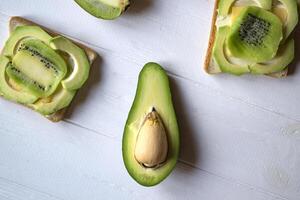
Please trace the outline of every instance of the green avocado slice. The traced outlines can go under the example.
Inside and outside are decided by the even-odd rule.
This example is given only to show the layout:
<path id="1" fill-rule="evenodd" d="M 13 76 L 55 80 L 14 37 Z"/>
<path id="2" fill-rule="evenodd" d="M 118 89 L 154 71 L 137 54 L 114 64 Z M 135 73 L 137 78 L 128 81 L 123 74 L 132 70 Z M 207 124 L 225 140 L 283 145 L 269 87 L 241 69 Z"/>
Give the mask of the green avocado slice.
<path id="1" fill-rule="evenodd" d="M 76 3 L 89 13 L 94 16 L 98 18 L 100 18 L 110 20 L 114 19 L 120 16 L 126 9 L 129 5 L 129 0 L 75 0 Z"/>
<path id="2" fill-rule="evenodd" d="M 277 55 L 271 60 L 265 63 L 258 63 L 251 66 L 250 65 L 250 69 L 251 73 L 256 74 L 270 74 L 276 72 L 278 72 L 284 69 L 291 63 L 294 58 L 294 53 L 295 47 L 294 43 L 295 43 L 293 39 L 288 40 L 290 41 L 286 41 L 284 45 L 280 48 L 279 49 Z"/>
<path id="3" fill-rule="evenodd" d="M 43 115 L 50 115 L 66 107 L 70 104 L 76 93 L 76 90 L 72 91 L 64 89 L 62 86 L 59 86 L 57 90 L 54 94 L 49 97 L 42 99 L 39 100 L 35 103 L 30 105 L 33 109 L 37 111 Z"/>
<path id="4" fill-rule="evenodd" d="M 16 52 L 17 49 L 16 48 L 20 42 L 22 40 L 28 38 L 33 38 L 38 39 L 42 41 L 47 44 L 48 44 L 50 40 L 52 37 L 42 29 L 40 27 L 36 26 L 18 26 L 11 32 L 10 36 L 6 42 L 2 52 L 2 55 L 6 56 L 11 58 Z"/>
<path id="5" fill-rule="evenodd" d="M 236 1 L 237 0 L 219 0 L 218 11 L 218 15 L 221 16 L 225 16 L 229 14 L 231 8 Z M 248 1 L 243 1 L 243 5 L 244 4 L 247 6 L 253 5 L 254 7 L 255 5 L 257 6 L 267 10 L 270 10 L 272 6 L 272 0 L 258 0 L 256 1 L 250 0 Z"/>
<path id="6" fill-rule="evenodd" d="M 0 94 L 4 96 L 3 97 L 9 100 L 23 104 L 35 103 L 34 102 L 39 98 L 32 94 L 26 93 L 28 92 L 19 91 L 14 89 L 7 83 L 6 78 L 6 68 L 11 64 L 8 58 L 4 56 L 0 56 Z"/>
<path id="7" fill-rule="evenodd" d="M 143 186 L 153 186 L 164 180 L 171 172 L 175 166 L 178 158 L 180 141 L 179 135 L 179 131 L 177 123 L 176 116 L 172 102 L 172 100 L 168 77 L 166 73 L 162 67 L 155 63 L 147 63 L 140 73 L 136 94 L 134 101 L 128 116 L 124 131 L 122 145 L 122 150 L 124 163 L 127 170 L 133 179 Z M 162 165 L 157 168 L 147 168 L 136 161 L 134 153 L 137 138 L 140 128 L 141 123 L 143 122 L 146 115 L 153 110 L 153 107 L 159 114 L 167 134 L 168 144 L 168 152 L 166 161 Z"/>
<path id="8" fill-rule="evenodd" d="M 284 38 L 287 38 L 291 33 L 294 29 L 298 22 L 298 8 L 297 1 L 295 0 L 277 0 L 282 3 L 287 12 L 287 18 L 285 23 L 284 24 Z"/>
<path id="9" fill-rule="evenodd" d="M 214 60 L 220 68 L 222 72 L 230 73 L 236 75 L 241 75 L 250 72 L 249 67 L 249 65 L 247 64 L 238 65 L 230 63 L 226 57 L 225 52 L 225 45 L 226 45 L 225 41 L 230 29 L 228 26 L 224 26 L 219 28 L 216 35 L 216 40 L 213 49 L 213 58 Z"/>
<path id="10" fill-rule="evenodd" d="M 62 86 L 66 89 L 71 90 L 75 90 L 81 88 L 88 78 L 90 69 L 90 64 L 86 55 L 85 51 L 79 47 L 69 40 L 61 36 L 59 36 L 54 38 L 50 41 L 50 45 L 53 49 L 58 50 L 65 52 L 71 57 L 73 66 L 72 65 L 73 70 L 69 76 L 65 78 L 62 82 Z"/>

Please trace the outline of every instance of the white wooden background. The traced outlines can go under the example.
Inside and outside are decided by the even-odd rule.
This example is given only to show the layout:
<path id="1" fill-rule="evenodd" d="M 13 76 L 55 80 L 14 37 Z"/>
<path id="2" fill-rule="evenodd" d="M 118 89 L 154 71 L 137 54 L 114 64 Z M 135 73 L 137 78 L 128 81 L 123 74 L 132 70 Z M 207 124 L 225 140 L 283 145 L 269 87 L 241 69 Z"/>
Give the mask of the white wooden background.
<path id="1" fill-rule="evenodd" d="M 91 17 L 71 0 L 0 0 L 0 41 L 2 45 L 7 36 L 7 26 L 8 16 L 19 15 L 37 22 L 52 29 L 82 41 L 98 52 L 101 57 L 93 69 L 89 82 L 76 98 L 67 117 L 63 122 L 56 124 L 50 122 L 30 110 L 1 99 L 0 104 L 0 200 L 87 200 L 110 199 L 149 199 L 244 200 L 300 200 L 300 69 L 295 69 L 300 57 L 299 55 L 294 63 L 292 76 L 280 80 L 267 77 L 244 76 L 238 77 L 226 75 L 210 76 L 204 73 L 202 67 L 208 40 L 213 4 L 213 0 L 135 0 L 131 8 L 124 16 L 114 21 L 104 21 Z M 170 76 L 174 101 L 181 132 L 181 151 L 180 160 L 175 170 L 164 182 L 156 187 L 148 188 L 140 186 L 130 178 L 123 164 L 121 150 L 121 142 L 124 124 L 134 96 L 139 71 L 147 61 L 155 61 L 161 63 L 167 70 Z M 298 49 L 300 45 L 300 39 L 297 39 Z"/>

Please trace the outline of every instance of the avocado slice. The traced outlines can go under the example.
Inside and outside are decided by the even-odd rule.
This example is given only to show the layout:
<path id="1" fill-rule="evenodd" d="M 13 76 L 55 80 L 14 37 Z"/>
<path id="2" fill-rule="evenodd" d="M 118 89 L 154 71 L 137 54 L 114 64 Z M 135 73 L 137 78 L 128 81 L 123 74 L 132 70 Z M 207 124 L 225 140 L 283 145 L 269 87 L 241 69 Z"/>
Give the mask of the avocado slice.
<path id="1" fill-rule="evenodd" d="M 180 141 L 179 135 L 179 131 L 177 123 L 176 116 L 172 102 L 171 93 L 167 74 L 161 66 L 155 63 L 147 63 L 140 73 L 136 94 L 134 101 L 128 116 L 124 131 L 122 145 L 122 150 L 124 163 L 127 170 L 133 179 L 143 186 L 153 186 L 164 180 L 171 172 L 175 166 L 178 158 Z M 154 115 L 154 118 L 159 118 L 161 127 L 163 126 L 167 137 L 168 147 L 167 156 L 165 161 L 156 167 L 148 167 L 137 161 L 135 153 L 137 146 L 144 146 L 142 145 L 137 145 L 138 137 L 142 137 L 140 135 L 142 130 L 141 125 L 144 124 L 146 117 Z M 159 138 L 164 138 L 163 135 Z M 157 114 L 153 114 L 154 111 Z"/>
<path id="2" fill-rule="evenodd" d="M 129 0 L 75 0 L 76 3 L 89 13 L 94 16 L 98 18 L 100 18 L 110 20 L 114 19 L 118 17 L 128 8 L 130 3 Z"/>
<path id="3" fill-rule="evenodd" d="M 2 55 L 6 56 L 11 58 L 16 52 L 17 48 L 16 48 L 21 40 L 28 38 L 33 38 L 38 39 L 42 41 L 47 44 L 48 44 L 50 40 L 52 37 L 42 29 L 40 27 L 36 26 L 18 26 L 11 32 L 10 36 L 6 42 L 2 52 Z"/>
<path id="4" fill-rule="evenodd" d="M 283 34 L 285 39 L 288 38 L 288 37 L 294 29 L 298 22 L 298 8 L 297 1 L 295 0 L 278 0 L 283 6 L 286 11 L 287 15 L 286 20 L 283 25 L 284 25 L 284 32 Z M 277 4 L 274 8 L 280 8 L 281 6 Z"/>
<path id="5" fill-rule="evenodd" d="M 81 88 L 88 78 L 90 69 L 90 64 L 84 50 L 79 47 L 69 40 L 64 37 L 60 36 L 53 38 L 50 42 L 50 46 L 54 49 L 59 50 L 65 52 L 71 57 L 73 66 L 72 67 L 73 70 L 69 76 L 65 78 L 62 82 L 62 86 L 66 89 L 71 90 L 75 90 Z"/>
<path id="6" fill-rule="evenodd" d="M 276 57 L 269 61 L 265 63 L 258 63 L 250 66 L 250 69 L 251 73 L 256 74 L 270 74 L 276 72 L 278 72 L 284 69 L 291 63 L 294 58 L 295 45 L 293 44 L 295 43 L 293 39 L 289 39 L 291 40 L 285 42 L 285 44 L 281 47 L 280 47 L 276 56 Z"/>
<path id="7" fill-rule="evenodd" d="M 70 104 L 76 93 L 76 91 L 74 90 L 67 90 L 65 89 L 61 86 L 59 86 L 55 92 L 54 94 L 49 97 L 40 99 L 35 103 L 30 105 L 29 106 L 43 115 L 50 115 L 66 107 Z"/>
<path id="8" fill-rule="evenodd" d="M 220 68 L 222 72 L 230 73 L 236 75 L 242 75 L 242 74 L 250 72 L 248 63 L 246 63 L 239 65 L 234 64 L 230 62 L 226 56 L 225 51 L 225 45 L 226 45 L 225 41 L 230 29 L 230 27 L 226 26 L 222 27 L 219 27 L 218 31 L 217 31 L 215 44 L 213 48 L 213 58 L 214 60 Z"/>
<path id="9" fill-rule="evenodd" d="M 6 69 L 11 63 L 8 58 L 4 56 L 0 56 L 0 94 L 5 98 L 9 100 L 23 104 L 33 103 L 39 98 L 27 92 L 19 91 L 11 87 L 7 82 L 6 73 Z"/>
<path id="10" fill-rule="evenodd" d="M 252 0 L 246 1 L 228 0 L 219 0 L 218 11 L 218 15 L 221 16 L 225 16 L 229 14 L 230 12 L 231 7 L 236 3 L 239 5 L 237 6 L 248 6 L 252 5 L 253 6 L 257 6 L 267 10 L 270 10 L 272 7 L 272 0 Z"/>

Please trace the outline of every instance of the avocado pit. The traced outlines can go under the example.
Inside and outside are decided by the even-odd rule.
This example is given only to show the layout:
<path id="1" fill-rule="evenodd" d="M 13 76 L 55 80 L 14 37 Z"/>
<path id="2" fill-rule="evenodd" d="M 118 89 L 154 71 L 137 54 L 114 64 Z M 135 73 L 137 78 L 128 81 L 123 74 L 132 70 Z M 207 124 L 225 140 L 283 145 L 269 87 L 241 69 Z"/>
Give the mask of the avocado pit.
<path id="1" fill-rule="evenodd" d="M 168 142 L 166 132 L 163 124 L 158 114 L 154 108 L 153 108 L 151 112 L 147 114 L 139 130 L 136 142 L 134 154 L 136 161 L 140 164 L 146 168 L 156 168 L 161 166 L 165 162 L 167 158 L 168 148 Z"/>

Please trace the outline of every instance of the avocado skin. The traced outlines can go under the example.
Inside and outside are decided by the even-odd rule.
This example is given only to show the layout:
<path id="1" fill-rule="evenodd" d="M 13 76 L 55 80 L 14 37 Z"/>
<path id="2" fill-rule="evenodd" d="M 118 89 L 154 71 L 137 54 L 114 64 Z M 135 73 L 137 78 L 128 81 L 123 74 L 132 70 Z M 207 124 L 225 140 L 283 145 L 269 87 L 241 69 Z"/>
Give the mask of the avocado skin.
<path id="1" fill-rule="evenodd" d="M 88 0 L 75 0 L 75 1 L 79 6 L 92 15 L 98 18 L 99 18 L 107 20 L 112 20 L 117 18 L 125 11 L 129 8 L 130 4 L 128 0 L 124 0 L 125 3 L 124 7 L 113 7 L 105 4 L 100 1 L 102 0 L 98 0 L 97 5 L 95 5 L 91 2 Z"/>
<path id="2" fill-rule="evenodd" d="M 122 150 L 123 160 L 126 168 L 131 177 L 139 184 L 148 187 L 157 185 L 165 179 L 172 171 L 177 163 L 180 145 L 180 138 L 178 125 L 177 123 L 175 111 L 172 103 L 172 99 L 168 77 L 164 69 L 156 63 L 150 62 L 145 65 L 140 73 L 138 83 L 137 89 L 134 101 L 129 113 L 124 130 L 122 145 Z M 168 134 L 168 140 L 169 146 L 167 159 L 163 164 L 163 165 L 155 169 L 146 169 L 137 162 L 134 157 L 135 140 L 139 129 L 137 120 L 143 120 L 145 112 L 148 112 L 150 107 L 156 105 L 155 109 L 158 111 Z M 156 88 L 152 91 L 144 91 L 150 88 Z M 145 96 L 149 98 L 144 99 Z M 160 98 L 163 99 L 156 100 Z"/>

